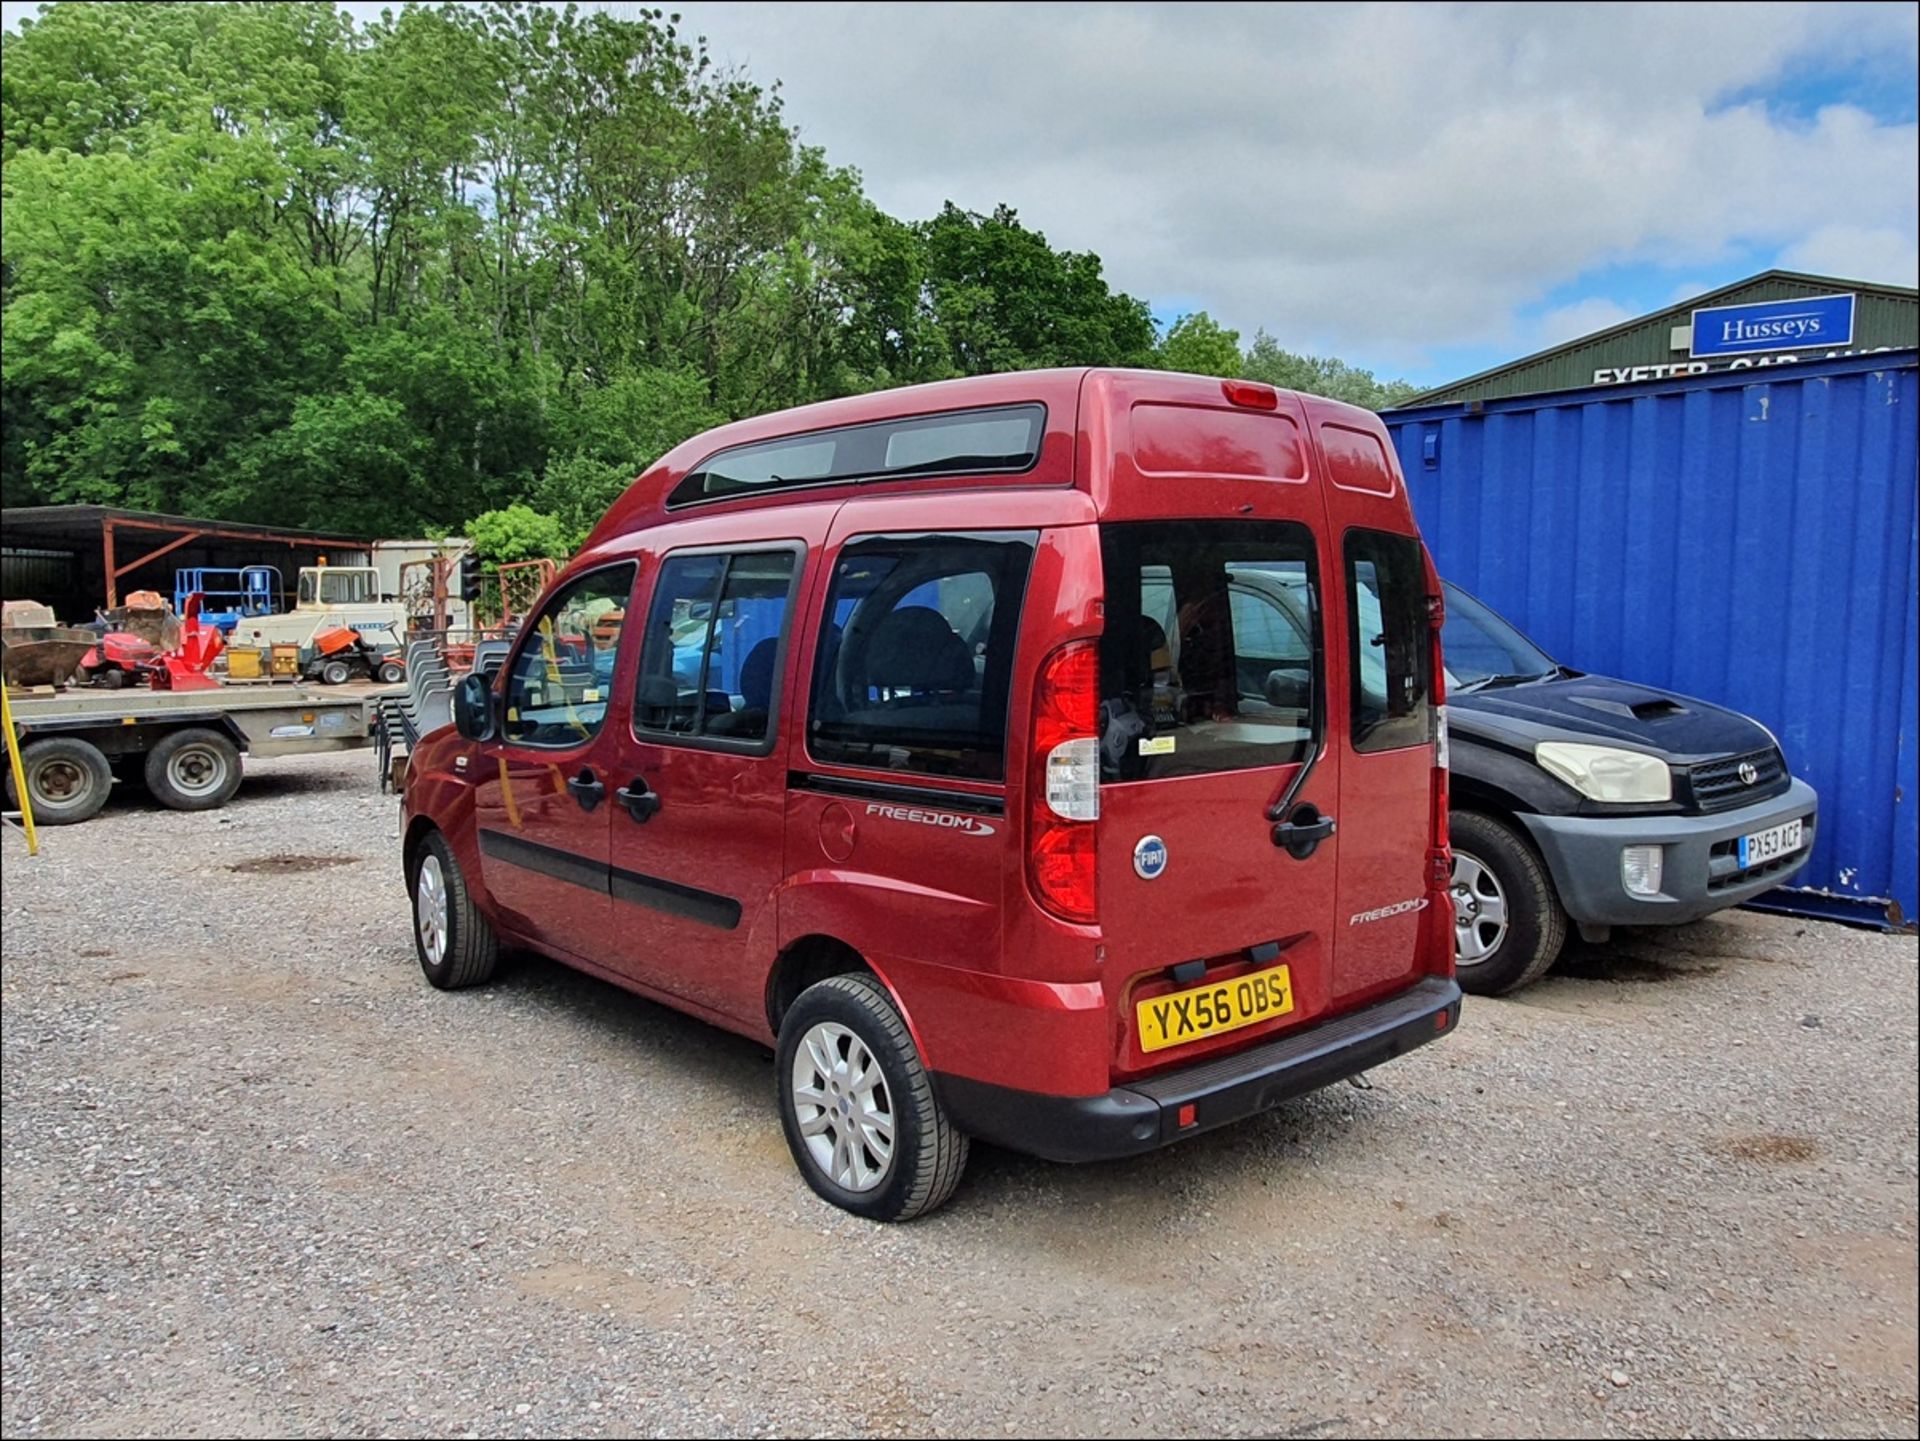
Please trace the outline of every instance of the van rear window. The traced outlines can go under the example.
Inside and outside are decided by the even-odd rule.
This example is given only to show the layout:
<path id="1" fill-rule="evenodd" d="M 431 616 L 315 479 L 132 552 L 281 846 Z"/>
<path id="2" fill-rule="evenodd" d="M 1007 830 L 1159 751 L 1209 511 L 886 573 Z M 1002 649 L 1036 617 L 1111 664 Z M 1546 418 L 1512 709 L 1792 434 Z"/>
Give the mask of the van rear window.
<path id="1" fill-rule="evenodd" d="M 1315 741 L 1321 666 L 1312 534 L 1291 522 L 1143 522 L 1101 527 L 1106 621 L 1100 649 L 1102 780 L 1121 782 L 1279 765 L 1304 760 Z"/>
<path id="2" fill-rule="evenodd" d="M 722 451 L 703 462 L 681 480 L 667 501 L 670 507 L 760 493 L 851 481 L 1021 472 L 1036 464 L 1044 431 L 1045 406 L 1031 404 L 914 417 L 811 433 Z"/>

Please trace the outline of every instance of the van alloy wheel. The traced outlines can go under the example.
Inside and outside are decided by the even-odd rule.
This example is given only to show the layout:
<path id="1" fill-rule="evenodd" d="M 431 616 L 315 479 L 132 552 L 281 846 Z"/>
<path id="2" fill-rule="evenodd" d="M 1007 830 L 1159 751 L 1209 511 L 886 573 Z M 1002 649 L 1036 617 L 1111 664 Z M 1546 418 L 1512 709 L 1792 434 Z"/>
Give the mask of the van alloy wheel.
<path id="1" fill-rule="evenodd" d="M 791 1097 L 800 1133 L 815 1164 L 838 1185 L 855 1193 L 870 1191 L 885 1181 L 893 1159 L 895 1124 L 890 1096 L 878 1061 L 853 1031 L 842 1025 L 822 1021 L 807 1030 L 793 1058 Z"/>
<path id="2" fill-rule="evenodd" d="M 1456 849 L 1453 856 L 1451 892 L 1455 912 L 1456 964 L 1463 967 L 1482 963 L 1498 949 L 1508 931 L 1508 914 L 1506 897 L 1491 869 L 1476 858 Z"/>
<path id="3" fill-rule="evenodd" d="M 409 861 L 417 959 L 429 984 L 449 992 L 485 983 L 493 977 L 499 958 L 499 943 L 490 923 L 477 905 L 461 866 L 444 834 L 430 828 L 419 838 Z"/>
<path id="4" fill-rule="evenodd" d="M 428 959 L 437 966 L 444 960 L 448 934 L 448 901 L 446 885 L 438 857 L 428 853 L 420 865 L 416 889 L 416 914 L 422 949 Z"/>

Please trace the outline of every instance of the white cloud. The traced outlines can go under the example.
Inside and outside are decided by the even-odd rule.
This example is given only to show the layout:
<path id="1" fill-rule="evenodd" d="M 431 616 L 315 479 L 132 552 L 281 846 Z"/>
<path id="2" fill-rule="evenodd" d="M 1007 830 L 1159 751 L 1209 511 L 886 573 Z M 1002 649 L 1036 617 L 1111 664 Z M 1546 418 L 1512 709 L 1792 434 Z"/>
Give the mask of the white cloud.
<path id="1" fill-rule="evenodd" d="M 1548 311 L 1538 319 L 1536 345 L 1545 348 L 1623 323 L 1639 313 L 1605 297 L 1590 297 Z"/>
<path id="2" fill-rule="evenodd" d="M 1653 263 L 1713 276 L 1752 253 L 1853 278 L 1914 282 L 1920 128 L 1834 105 L 1809 118 L 1746 99 L 1797 75 L 1850 73 L 1912 87 L 1920 12 L 1913 4 L 1546 5 L 724 4 L 690 0 L 681 30 L 708 35 L 717 58 L 784 87 L 790 120 L 834 162 L 859 167 L 875 200 L 896 216 L 926 217 L 947 199 L 976 210 L 1007 202 L 1055 244 L 1100 253 L 1116 286 L 1160 304 L 1175 296 L 1249 335 L 1263 325 L 1286 343 L 1385 369 L 1416 366 L 1437 346 L 1542 344 L 1541 334 L 1611 312 L 1569 305 L 1531 322 L 1519 317 L 1595 267 Z M 382 5 L 363 0 L 346 6 L 364 21 Z M 7 0 L 8 22 L 29 7 Z"/>
<path id="3" fill-rule="evenodd" d="M 1781 267 L 1854 280 L 1874 281 L 1910 287 L 1920 286 L 1920 245 L 1911 231 L 1903 233 L 1894 227 L 1869 227 L 1845 223 L 1829 223 L 1781 251 Z"/>
<path id="4" fill-rule="evenodd" d="M 1838 209 L 1859 232 L 1915 243 L 1920 131 L 1838 105 L 1805 120 L 1724 97 L 1752 92 L 1790 67 L 1913 63 L 1915 8 L 1906 5 L 1249 7 L 1204 5 L 718 6 L 694 0 L 684 28 L 706 32 L 718 57 L 782 80 L 791 119 L 835 161 L 860 167 L 873 197 L 894 214 L 924 217 L 948 199 L 977 210 L 1008 202 L 1056 244 L 1099 252 L 1114 283 L 1142 297 L 1198 296 L 1222 323 L 1377 365 L 1414 364 L 1432 346 L 1469 343 L 1525 344 L 1536 337 L 1516 314 L 1595 266 L 1652 262 L 1708 268 L 1741 254 L 1810 242 Z"/>

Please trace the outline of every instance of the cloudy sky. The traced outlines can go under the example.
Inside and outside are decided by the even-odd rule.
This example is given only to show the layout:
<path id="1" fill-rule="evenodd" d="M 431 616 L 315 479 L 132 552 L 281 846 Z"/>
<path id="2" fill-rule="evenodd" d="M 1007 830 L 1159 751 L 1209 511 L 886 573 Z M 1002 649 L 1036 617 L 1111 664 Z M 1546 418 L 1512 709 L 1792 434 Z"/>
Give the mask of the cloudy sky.
<path id="1" fill-rule="evenodd" d="M 948 199 L 975 210 L 1006 202 L 1057 245 L 1098 252 L 1116 286 L 1149 300 L 1162 319 L 1200 308 L 1249 336 L 1263 326 L 1287 345 L 1435 384 L 1772 266 L 1913 286 L 1920 268 L 1917 10 L 1912 4 L 1544 5 L 727 4 L 694 0 L 676 8 L 721 60 L 782 86 L 791 122 L 836 163 L 858 167 L 874 200 L 899 217 L 926 217 Z M 33 7 L 5 3 L 8 23 Z"/>

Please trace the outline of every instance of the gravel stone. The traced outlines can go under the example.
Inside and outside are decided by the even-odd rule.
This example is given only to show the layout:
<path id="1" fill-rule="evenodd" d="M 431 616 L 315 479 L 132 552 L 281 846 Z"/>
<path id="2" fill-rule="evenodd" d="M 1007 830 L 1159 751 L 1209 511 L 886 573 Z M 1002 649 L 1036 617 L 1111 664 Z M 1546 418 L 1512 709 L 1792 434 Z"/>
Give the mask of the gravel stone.
<path id="1" fill-rule="evenodd" d="M 877 1227 L 825 1207 L 797 1177 L 782 1142 L 767 1051 L 553 963 L 515 959 L 490 989 L 442 996 L 419 976 L 397 864 L 396 801 L 377 793 L 368 755 L 252 763 L 239 797 L 217 816 L 167 812 L 135 792 L 84 825 L 44 831 L 38 859 L 8 830 L 0 906 L 0 1387 L 6 1436 L 1028 1435 L 1912 1435 L 1916 1433 L 1917 940 L 1749 912 L 1572 949 L 1554 975 L 1514 999 L 1468 1001 L 1458 1033 L 1370 1075 L 1138 1161 L 1072 1168 L 981 1147 L 950 1206 L 909 1227 Z"/>

